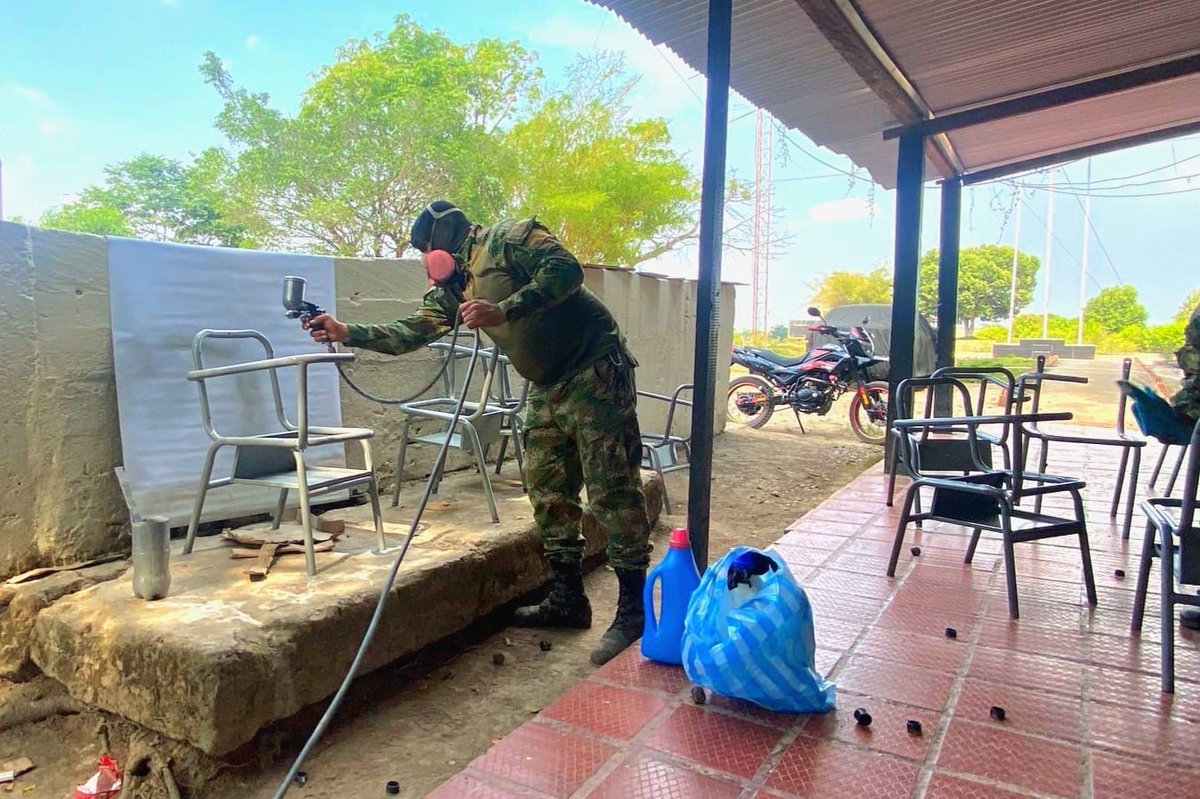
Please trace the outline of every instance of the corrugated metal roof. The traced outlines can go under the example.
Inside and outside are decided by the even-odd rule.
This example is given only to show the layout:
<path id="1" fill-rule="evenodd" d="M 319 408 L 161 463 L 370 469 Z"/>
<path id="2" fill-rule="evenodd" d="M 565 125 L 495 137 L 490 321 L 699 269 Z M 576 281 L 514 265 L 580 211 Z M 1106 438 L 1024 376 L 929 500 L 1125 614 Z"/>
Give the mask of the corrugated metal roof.
<path id="1" fill-rule="evenodd" d="M 849 0 L 865 24 L 935 116 L 1005 98 L 1099 77 L 1200 52 L 1200 0 Z M 823 146 L 848 156 L 886 187 L 894 186 L 896 143 L 882 139 L 882 130 L 900 124 L 885 102 L 870 89 L 800 7 L 806 0 L 744 0 L 734 3 L 731 84 L 740 94 Z M 1200 120 L 1200 81 L 1191 77 L 949 133 L 949 139 L 966 170 L 974 171 Z M 665 44 L 700 73 L 706 66 L 707 0 L 590 0 L 616 12 L 655 43 Z"/>

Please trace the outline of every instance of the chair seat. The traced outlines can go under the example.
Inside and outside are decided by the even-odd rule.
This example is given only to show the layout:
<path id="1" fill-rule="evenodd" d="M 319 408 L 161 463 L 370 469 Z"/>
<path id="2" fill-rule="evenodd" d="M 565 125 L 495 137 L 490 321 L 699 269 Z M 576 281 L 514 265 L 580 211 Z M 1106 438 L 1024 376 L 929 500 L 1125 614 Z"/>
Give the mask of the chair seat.
<path id="1" fill-rule="evenodd" d="M 356 484 L 370 482 L 373 478 L 373 471 L 333 467 L 315 466 L 308 466 L 305 471 L 307 488 L 310 493 L 333 488 L 349 487 Z M 265 474 L 251 478 L 235 477 L 230 482 L 256 485 L 295 490 L 300 488 L 300 481 L 296 470 Z"/>

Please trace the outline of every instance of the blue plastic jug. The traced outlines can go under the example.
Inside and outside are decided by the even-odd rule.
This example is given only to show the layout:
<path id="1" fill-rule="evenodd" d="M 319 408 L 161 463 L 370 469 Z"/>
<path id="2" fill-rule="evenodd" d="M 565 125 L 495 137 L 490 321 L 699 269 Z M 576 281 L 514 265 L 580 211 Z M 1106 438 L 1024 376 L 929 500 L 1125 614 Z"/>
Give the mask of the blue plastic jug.
<path id="1" fill-rule="evenodd" d="M 645 626 L 641 642 L 641 651 L 644 657 L 666 664 L 682 665 L 682 642 L 685 618 L 690 600 L 701 579 L 694 560 L 686 529 L 676 529 L 671 533 L 669 550 L 664 558 L 649 574 L 644 590 Z M 654 588 L 657 580 L 662 581 L 660 610 L 654 607 Z"/>

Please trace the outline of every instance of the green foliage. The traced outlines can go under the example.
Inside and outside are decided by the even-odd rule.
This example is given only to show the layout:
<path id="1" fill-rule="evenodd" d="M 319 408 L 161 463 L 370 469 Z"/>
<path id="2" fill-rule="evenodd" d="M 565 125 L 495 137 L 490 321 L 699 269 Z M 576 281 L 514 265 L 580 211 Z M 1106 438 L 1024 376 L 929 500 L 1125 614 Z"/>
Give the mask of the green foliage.
<path id="1" fill-rule="evenodd" d="M 44 227 L 108 235 L 129 236 L 161 241 L 238 246 L 246 244 L 246 230 L 224 218 L 217 208 L 218 194 L 209 182 L 210 163 L 204 156 L 190 167 L 172 159 L 144 153 L 131 160 L 106 167 L 104 185 L 85 188 L 78 200 L 59 209 L 48 211 L 39 223 Z"/>
<path id="2" fill-rule="evenodd" d="M 783 341 L 788 339 L 789 335 L 789 327 L 786 325 L 777 325 L 772 327 L 768 334 L 768 338 L 774 341 Z"/>
<path id="3" fill-rule="evenodd" d="M 504 154 L 495 172 L 512 196 L 514 214 L 537 214 L 582 261 L 629 267 L 658 256 L 697 236 L 699 183 L 671 147 L 665 120 L 632 120 L 626 99 L 638 80 L 626 76 L 622 56 L 601 53 L 582 59 L 572 68 L 567 86 L 548 95 L 529 117 L 516 123 L 504 138 Z"/>
<path id="4" fill-rule="evenodd" d="M 988 341 L 999 342 L 1006 342 L 1008 337 L 1008 332 L 1006 327 L 995 325 L 978 328 L 974 333 L 974 338 Z"/>
<path id="5" fill-rule="evenodd" d="M 1182 303 L 1172 321 L 1186 325 L 1193 313 L 1200 309 L 1200 288 L 1196 288 L 1189 293 Z"/>
<path id="6" fill-rule="evenodd" d="M 636 79 L 627 78 L 621 57 L 604 53 L 579 60 L 562 89 L 547 92 L 535 55 L 517 43 L 488 39 L 459 45 L 439 31 L 426 31 L 402 14 L 391 31 L 367 41 L 354 40 L 338 50 L 336 62 L 316 75 L 294 117 L 270 107 L 268 96 L 239 88 L 215 53 L 207 53 L 200 71 L 225 102 L 216 124 L 229 143 L 213 157 L 212 184 L 220 187 L 224 210 L 270 247 L 347 255 L 400 256 L 407 248 L 412 218 L 433 198 L 451 198 L 474 220 L 487 225 L 503 216 L 536 214 L 581 260 L 630 267 L 696 238 L 699 182 L 672 147 L 665 121 L 631 119 L 626 99 Z"/>
<path id="7" fill-rule="evenodd" d="M 46 210 L 37 225 L 43 228 L 111 236 L 134 237 L 134 231 L 120 209 L 108 205 L 90 206 L 75 201 L 60 208 Z"/>
<path id="8" fill-rule="evenodd" d="M 812 303 L 823 311 L 843 305 L 890 303 L 892 298 L 892 278 L 887 269 L 881 267 L 869 272 L 834 272 L 826 276 L 816 285 Z"/>
<path id="9" fill-rule="evenodd" d="M 1151 327 L 1138 324 L 1128 326 L 1116 332 L 1106 332 L 1095 319 L 1085 319 L 1083 343 L 1096 345 L 1098 352 L 1105 354 L 1123 354 L 1137 352 L 1147 352 L 1169 355 L 1182 346 L 1185 324 L 1177 322 Z M 1078 336 L 1078 319 L 1051 315 L 1049 319 L 1049 338 L 1075 343 Z M 1040 315 L 1027 314 L 1018 316 L 1014 324 L 1014 341 L 1032 338 L 1041 338 L 1042 324 Z M 982 327 L 975 332 L 976 339 L 998 342 L 1007 342 L 1007 329 L 1004 325 Z"/>
<path id="10" fill-rule="evenodd" d="M 963 323 L 967 336 L 971 335 L 978 320 L 993 320 L 1009 317 L 1014 248 L 998 245 L 984 245 L 961 250 L 959 256 L 958 318 Z M 931 316 L 937 315 L 938 250 L 933 249 L 921 256 L 918 307 L 921 313 Z M 1031 303 L 1040 259 L 1027 253 L 1021 253 L 1018 260 L 1016 307 L 1017 311 Z"/>
<path id="11" fill-rule="evenodd" d="M 1148 313 L 1138 300 L 1136 287 L 1130 286 L 1117 286 L 1103 289 L 1099 294 L 1088 302 L 1085 307 L 1085 320 L 1090 318 L 1099 324 L 1106 333 L 1116 333 L 1132 326 L 1144 327 Z"/>

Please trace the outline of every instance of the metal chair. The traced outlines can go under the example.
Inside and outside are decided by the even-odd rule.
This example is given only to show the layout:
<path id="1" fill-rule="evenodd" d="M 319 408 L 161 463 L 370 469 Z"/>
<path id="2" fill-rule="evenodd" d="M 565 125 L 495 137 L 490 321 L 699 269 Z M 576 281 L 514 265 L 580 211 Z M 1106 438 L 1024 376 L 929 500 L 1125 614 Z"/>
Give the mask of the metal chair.
<path id="1" fill-rule="evenodd" d="M 470 355 L 460 389 L 455 378 L 455 369 L 459 359 L 456 345 L 444 350 L 444 357 L 451 359 L 447 366 L 452 393 L 448 396 L 418 400 L 397 406 L 405 416 L 400 440 L 392 502 L 393 508 L 399 504 L 407 448 L 410 444 L 425 443 L 441 446 L 449 436 L 451 447 L 471 452 L 482 480 L 493 523 L 499 523 L 498 509 L 486 464 L 486 451 L 491 444 L 500 439 L 504 418 L 517 413 L 512 407 L 493 405 L 490 401 L 493 383 L 501 356 L 495 348 L 474 352 Z M 463 403 L 463 412 L 457 420 L 456 429 L 451 429 L 455 410 L 462 395 L 454 393 L 471 391 L 474 372 L 480 359 L 486 361 L 479 401 Z M 446 429 L 434 433 L 416 436 L 410 436 L 412 422 L 418 419 L 446 422 Z M 435 493 L 443 475 L 439 473 L 431 476 Z M 514 438 L 515 446 L 520 447 L 519 438 Z"/>
<path id="2" fill-rule="evenodd" d="M 372 429 L 313 426 L 309 424 L 307 388 L 310 365 L 353 362 L 353 353 L 318 353 L 277 358 L 269 341 L 262 333 L 252 330 L 205 330 L 198 332 L 193 343 L 194 368 L 186 377 L 198 385 L 203 426 L 213 442 L 208 448 L 182 554 L 191 554 L 208 490 L 231 484 L 259 485 L 279 490 L 272 527 L 279 528 L 290 491 L 298 493 L 309 576 L 316 572 L 310 496 L 365 486 L 370 498 L 380 553 L 386 549 L 377 483 L 369 441 L 375 435 Z M 253 435 L 224 436 L 215 429 L 210 408 L 207 380 L 268 371 L 279 430 Z M 251 339 L 260 342 L 267 359 L 218 367 L 204 367 L 203 346 L 208 339 Z M 366 468 L 356 469 L 306 465 L 305 452 L 317 447 L 343 444 L 350 441 L 360 442 Z M 286 417 L 277 372 L 285 367 L 298 369 L 295 424 Z M 231 476 L 212 480 L 212 472 L 219 449 L 230 445 L 236 448 Z"/>
<path id="3" fill-rule="evenodd" d="M 657 472 L 662 483 L 664 509 L 668 515 L 672 513 L 665 480 L 665 474 L 690 468 L 690 435 L 685 438 L 671 434 L 676 408 L 680 406 L 691 408 L 693 403 L 680 397 L 682 393 L 693 390 L 693 384 L 682 384 L 669 396 L 641 390 L 637 392 L 638 396 L 669 403 L 663 434 L 642 434 L 642 467 L 652 469 Z"/>
<path id="4" fill-rule="evenodd" d="M 1181 499 L 1151 498 L 1140 503 L 1147 522 L 1139 569 L 1131 629 L 1135 634 L 1141 631 L 1150 571 L 1154 557 L 1160 560 L 1160 619 L 1162 635 L 1161 656 L 1161 688 L 1164 693 L 1174 693 L 1174 660 L 1175 606 L 1181 604 L 1200 608 L 1200 597 L 1193 592 L 1200 583 L 1200 519 L 1197 515 L 1198 483 L 1200 476 L 1200 421 L 1194 427 L 1188 447 L 1188 457 Z"/>
<path id="5" fill-rule="evenodd" d="M 1088 602 L 1094 606 L 1097 600 L 1087 535 L 1086 518 L 1081 492 L 1086 483 L 1076 478 L 1024 472 L 1023 467 L 1024 425 L 1072 419 L 1071 413 L 1050 413 L 897 420 L 893 425 L 899 429 L 899 455 L 915 477 L 907 492 L 887 570 L 888 577 L 894 576 L 908 523 L 920 520 L 932 520 L 974 528 L 964 559 L 965 564 L 972 561 L 982 530 L 999 531 L 1002 535 L 1010 618 L 1019 618 L 1014 549 L 1014 544 L 1070 535 L 1078 535 Z M 976 430 L 985 426 L 1009 426 L 1013 468 L 1006 470 L 989 469 L 977 456 L 974 463 L 975 473 L 959 476 L 927 476 L 921 472 L 920 462 L 912 443 L 924 431 L 967 429 L 970 452 L 977 455 L 982 445 Z M 1053 516 L 1029 511 L 1016 507 L 1023 497 L 1058 493 L 1067 492 L 1073 500 L 1074 513 L 1071 517 Z M 914 499 L 925 486 L 934 488 L 930 511 L 913 513 Z M 1013 521 L 1029 523 L 1027 527 L 1016 528 Z"/>
<path id="6" fill-rule="evenodd" d="M 925 472 L 947 472 L 967 474 L 975 470 L 977 457 L 989 470 L 992 465 L 989 447 L 978 453 L 972 451 L 967 428 L 949 428 L 937 431 L 937 435 L 933 438 L 929 429 L 922 430 L 919 435 L 906 433 L 903 429 L 893 427 L 890 431 L 895 452 L 900 453 L 900 437 L 910 435 L 913 439 L 907 444 L 917 467 Z M 908 379 L 897 386 L 897 419 L 964 417 L 983 414 L 973 414 L 969 389 L 961 380 L 948 374 Z M 908 468 L 903 458 L 893 456 L 891 464 L 886 500 L 887 507 L 893 506 L 897 474 L 901 468 Z M 916 416 L 916 391 L 925 391 L 923 416 Z M 1001 438 L 982 432 L 976 432 L 977 440 L 998 444 Z M 917 512 L 921 513 L 921 499 L 919 493 L 914 500 Z M 955 412 L 956 398 L 959 412 Z M 1007 449 L 1004 451 L 1007 466 Z"/>
<path id="7" fill-rule="evenodd" d="M 1113 492 L 1109 515 L 1113 518 L 1117 516 L 1122 490 L 1128 481 L 1125 515 L 1122 531 L 1122 540 L 1129 537 L 1136 498 L 1137 484 L 1140 470 L 1141 454 L 1147 443 L 1145 439 L 1126 432 L 1125 423 L 1127 396 L 1123 391 L 1119 393 L 1115 437 L 1108 437 L 1055 433 L 1040 429 L 1036 424 L 1026 425 L 1025 433 L 1031 439 L 1040 443 L 1038 472 L 1044 472 L 1047 466 L 1049 444 L 1053 442 L 1122 447 L 1122 455 Z M 1039 355 L 1035 372 L 1023 374 L 1018 380 L 1017 395 L 1020 410 L 1024 410 L 1024 402 L 1030 402 L 1029 413 L 1039 413 L 1043 385 L 1047 382 L 1057 382 L 1083 384 L 1089 382 L 1087 377 L 1044 373 L 1045 357 Z M 1123 365 L 1123 379 L 1128 380 L 1131 362 L 1126 358 Z M 1041 496 L 1035 498 L 1034 511 L 1041 512 Z M 1128 463 L 1132 452 L 1132 464 Z"/>
<path id="8" fill-rule="evenodd" d="M 1010 370 L 1002 367 L 978 367 L 950 366 L 935 370 L 930 377 L 954 377 L 969 387 L 976 387 L 974 415 L 979 416 L 988 415 L 989 388 L 998 394 L 998 403 L 1003 414 L 1012 414 L 1016 398 L 1016 378 Z M 981 430 L 976 433 L 981 440 L 1000 450 L 1005 469 L 1011 468 L 1011 454 L 1008 442 L 1009 430 L 1006 425 L 1002 432 L 996 435 Z"/>

